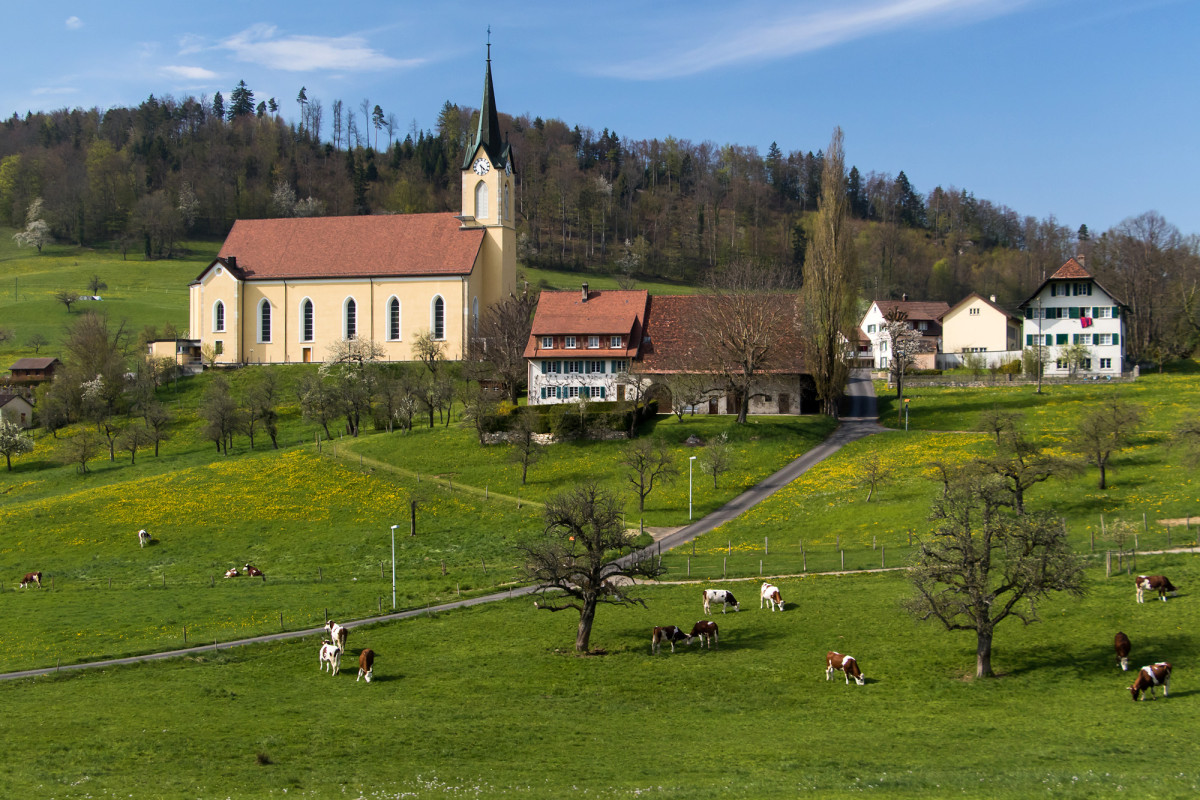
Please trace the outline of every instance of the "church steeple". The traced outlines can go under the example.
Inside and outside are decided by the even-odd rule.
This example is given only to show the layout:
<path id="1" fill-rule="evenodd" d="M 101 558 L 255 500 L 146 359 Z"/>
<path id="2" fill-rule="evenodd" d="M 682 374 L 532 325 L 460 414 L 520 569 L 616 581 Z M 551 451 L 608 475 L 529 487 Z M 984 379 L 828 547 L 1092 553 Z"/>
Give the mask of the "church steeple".
<path id="1" fill-rule="evenodd" d="M 490 59 L 490 42 L 489 42 L 483 94 L 475 140 L 465 153 L 462 169 L 470 168 L 472 160 L 481 146 L 494 167 L 503 170 L 509 156 L 509 148 L 502 138 L 495 101 Z"/>

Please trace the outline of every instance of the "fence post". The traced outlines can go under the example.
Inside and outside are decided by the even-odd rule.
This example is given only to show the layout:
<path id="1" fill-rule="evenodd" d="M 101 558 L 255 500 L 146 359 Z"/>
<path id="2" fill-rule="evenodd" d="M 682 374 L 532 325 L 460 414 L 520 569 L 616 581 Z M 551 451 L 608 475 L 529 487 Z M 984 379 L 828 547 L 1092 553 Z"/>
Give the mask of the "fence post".
<path id="1" fill-rule="evenodd" d="M 687 558 L 687 574 L 689 578 L 691 574 L 691 558 L 689 555 Z"/>
<path id="2" fill-rule="evenodd" d="M 460 584 L 459 582 L 456 582 L 456 594 L 460 597 L 461 597 L 461 593 Z"/>
<path id="3" fill-rule="evenodd" d="M 1169 523 L 1166 527 L 1166 538 L 1167 548 L 1170 548 L 1171 544 L 1171 532 Z"/>
<path id="4" fill-rule="evenodd" d="M 802 555 L 802 572 L 807 572 L 806 559 L 806 552 L 802 549 L 801 553 Z"/>
<path id="5" fill-rule="evenodd" d="M 1106 552 L 1106 577 L 1111 577 L 1112 571 L 1112 554 L 1111 550 Z"/>
<path id="6" fill-rule="evenodd" d="M 886 544 L 881 546 L 881 568 L 886 568 Z"/>
<path id="7" fill-rule="evenodd" d="M 769 537 L 764 537 L 764 555 L 769 557 Z"/>
<path id="8" fill-rule="evenodd" d="M 446 567 L 444 559 L 442 559 L 441 562 L 441 567 L 442 575 L 445 576 L 446 574 Z"/>
<path id="9" fill-rule="evenodd" d="M 761 558 L 760 560 L 760 577 L 762 576 L 763 572 L 763 562 Z"/>
<path id="10" fill-rule="evenodd" d="M 318 570 L 318 574 L 319 582 L 323 582 L 323 572 L 321 567 L 319 565 Z"/>
<path id="11" fill-rule="evenodd" d="M 282 631 L 284 628 L 283 612 L 281 611 L 279 615 L 280 619 L 280 625 Z"/>
<path id="12" fill-rule="evenodd" d="M 481 557 L 481 563 L 483 567 L 483 570 L 485 574 L 487 573 L 485 560 Z"/>
<path id="13" fill-rule="evenodd" d="M 723 558 L 723 578 L 728 576 L 727 575 L 727 557 Z"/>
<path id="14" fill-rule="evenodd" d="M 844 555 L 844 550 L 840 550 L 841 562 L 841 570 L 843 571 L 845 570 Z"/>
<path id="15" fill-rule="evenodd" d="M 1102 532 L 1102 536 L 1106 536 L 1106 530 L 1105 526 L 1104 515 L 1101 513 L 1100 517 Z"/>
<path id="16" fill-rule="evenodd" d="M 840 544 L 840 533 L 836 535 L 836 545 L 839 550 L 841 549 Z"/>
<path id="17" fill-rule="evenodd" d="M 381 561 L 380 563 L 380 567 L 381 579 L 385 579 L 384 564 L 385 563 Z"/>
<path id="18" fill-rule="evenodd" d="M 1095 543 L 1094 530 L 1089 531 L 1090 535 L 1091 551 L 1094 552 L 1095 550 Z"/>
<path id="19" fill-rule="evenodd" d="M 1143 512 L 1143 523 L 1144 531 L 1148 533 L 1148 523 L 1147 516 L 1145 512 Z"/>
<path id="20" fill-rule="evenodd" d="M 187 629 L 185 624 L 183 627 L 183 642 L 186 647 L 187 641 Z"/>

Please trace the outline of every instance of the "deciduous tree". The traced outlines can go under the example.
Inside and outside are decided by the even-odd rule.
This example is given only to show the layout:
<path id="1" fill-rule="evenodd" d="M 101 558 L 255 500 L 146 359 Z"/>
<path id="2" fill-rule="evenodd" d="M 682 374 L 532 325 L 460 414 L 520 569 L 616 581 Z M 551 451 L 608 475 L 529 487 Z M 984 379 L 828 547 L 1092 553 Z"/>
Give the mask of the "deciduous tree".
<path id="1" fill-rule="evenodd" d="M 1112 456 L 1130 445 L 1139 425 L 1142 414 L 1141 407 L 1127 402 L 1115 392 L 1107 398 L 1095 404 L 1082 418 L 1071 442 L 1072 449 L 1084 456 L 1087 462 L 1099 468 L 1098 488 L 1104 491 L 1107 487 L 1106 480 L 1108 466 Z"/>
<path id="2" fill-rule="evenodd" d="M 28 453 L 34 451 L 34 440 L 15 422 L 0 418 L 0 453 L 5 454 L 7 469 L 11 471 L 11 457 Z"/>
<path id="3" fill-rule="evenodd" d="M 544 533 L 540 540 L 517 546 L 525 561 L 524 573 L 536 585 L 536 608 L 553 612 L 572 609 L 579 613 L 575 650 L 581 654 L 589 651 L 590 637 L 598 605 L 645 606 L 645 601 L 635 595 L 636 587 L 625 582 L 634 578 L 654 579 L 663 573 L 655 559 L 617 559 L 634 551 L 634 541 L 621 524 L 620 504 L 615 496 L 589 482 L 552 498 L 546 504 Z"/>
<path id="4" fill-rule="evenodd" d="M 626 479 L 633 487 L 639 498 L 639 526 L 644 531 L 644 504 L 646 499 L 658 483 L 667 482 L 679 472 L 674 464 L 673 458 L 665 442 L 648 438 L 632 441 L 624 450 L 621 457 L 621 464 L 626 468 Z"/>
<path id="5" fill-rule="evenodd" d="M 13 239 L 17 242 L 18 246 L 34 246 L 40 254 L 44 245 L 50 240 L 50 229 L 48 224 L 43 218 L 43 201 L 41 197 L 37 197 L 30 204 L 26 213 L 26 225 L 24 229 L 13 235 Z"/>

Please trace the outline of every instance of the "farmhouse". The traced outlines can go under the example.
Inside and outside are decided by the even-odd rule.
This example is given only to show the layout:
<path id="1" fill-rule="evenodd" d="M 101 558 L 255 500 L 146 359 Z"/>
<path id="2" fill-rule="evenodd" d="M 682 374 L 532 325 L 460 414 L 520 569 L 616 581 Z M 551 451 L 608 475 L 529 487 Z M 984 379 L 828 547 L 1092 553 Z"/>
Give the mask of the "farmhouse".
<path id="1" fill-rule="evenodd" d="M 890 362 L 891 341 L 884 327 L 891 312 L 903 312 L 910 327 L 919 331 L 922 336 L 922 352 L 916 357 L 915 366 L 920 369 L 930 369 L 935 367 L 937 353 L 943 352 L 942 339 L 943 335 L 942 316 L 950 310 L 947 303 L 939 301 L 909 301 L 906 294 L 901 300 L 874 300 L 860 323 L 861 334 L 869 340 L 869 350 L 864 350 L 860 343 L 859 358 L 865 363 L 869 355 L 872 368 L 887 369 Z"/>
<path id="2" fill-rule="evenodd" d="M 515 291 L 515 225 L 513 203 L 513 160 L 510 146 L 502 140 L 493 90 L 489 49 L 478 129 L 461 166 L 461 212 L 374 216 L 237 220 L 215 259 L 190 286 L 189 334 L 217 364 L 284 363 L 320 361 L 335 342 L 363 337 L 379 345 L 388 360 L 412 360 L 414 340 L 426 333 L 442 344 L 445 358 L 460 359 L 485 309 Z"/>
<path id="3" fill-rule="evenodd" d="M 59 359 L 52 357 L 28 357 L 19 359 L 10 366 L 11 377 L 10 383 L 15 386 L 32 386 L 53 380 L 55 372 L 62 365 Z"/>
<path id="4" fill-rule="evenodd" d="M 534 404 L 569 402 L 580 398 L 624 401 L 628 392 L 636 391 L 670 400 L 670 382 L 680 376 L 694 376 L 702 386 L 697 395 L 700 399 L 686 409 L 691 414 L 738 414 L 739 395 L 730 391 L 723 376 L 725 366 L 703 349 L 697 324 L 706 317 L 704 305 L 715 301 L 707 295 L 649 295 L 644 291 L 594 291 L 584 284 L 581 292 L 542 292 L 535 315 L 531 335 L 524 354 L 528 365 L 529 403 Z M 799 343 L 797 301 L 793 297 L 782 302 L 774 353 L 756 374 L 747 411 L 756 414 L 784 414 L 803 413 L 803 398 L 813 396 L 812 378 L 804 373 Z"/>
<path id="5" fill-rule="evenodd" d="M 1077 258 L 1071 258 L 1039 286 L 1037 290 L 1019 306 L 1024 315 L 1024 347 L 1029 348 L 1041 346 L 1047 349 L 1046 375 L 1065 375 L 1081 372 L 1097 376 L 1119 376 L 1123 369 L 1123 320 L 1121 313 L 1127 306 L 1096 281 Z"/>
<path id="6" fill-rule="evenodd" d="M 28 399 L 17 394 L 0 392 L 0 419 L 16 424 L 23 428 L 31 428 L 33 423 L 33 408 Z"/>

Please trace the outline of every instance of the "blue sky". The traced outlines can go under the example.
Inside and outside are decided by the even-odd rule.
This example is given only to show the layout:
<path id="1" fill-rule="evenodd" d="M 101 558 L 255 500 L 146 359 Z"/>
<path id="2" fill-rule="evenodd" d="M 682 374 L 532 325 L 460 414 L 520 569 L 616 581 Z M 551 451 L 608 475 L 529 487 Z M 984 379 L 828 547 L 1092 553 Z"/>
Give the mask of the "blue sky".
<path id="1" fill-rule="evenodd" d="M 635 138 L 676 138 L 788 150 L 818 150 L 842 125 L 848 161 L 866 172 L 906 173 L 919 192 L 952 185 L 1027 214 L 1101 231 L 1132 215 L 1155 209 L 1186 233 L 1200 233 L 1200 3 L 1190 0 L 793 0 L 789 2 L 547 2 L 311 2 L 60 2 L 19 3 L 5 14 L 12 27 L 0 57 L 0 114 L 78 106 L 135 105 L 150 95 L 225 94 L 243 78 L 259 100 L 275 95 L 291 118 L 300 86 L 327 106 L 337 98 L 353 109 L 365 98 L 397 117 L 401 128 L 432 128 L 443 101 L 478 106 L 489 24 L 498 106 L 507 113 L 529 113 Z"/>

